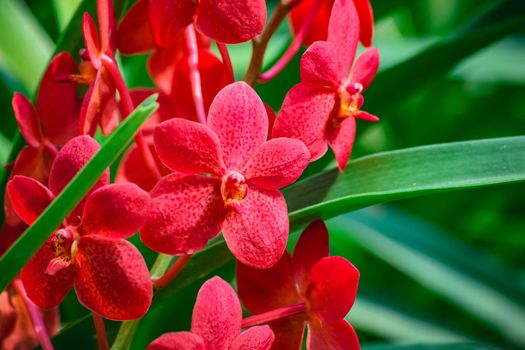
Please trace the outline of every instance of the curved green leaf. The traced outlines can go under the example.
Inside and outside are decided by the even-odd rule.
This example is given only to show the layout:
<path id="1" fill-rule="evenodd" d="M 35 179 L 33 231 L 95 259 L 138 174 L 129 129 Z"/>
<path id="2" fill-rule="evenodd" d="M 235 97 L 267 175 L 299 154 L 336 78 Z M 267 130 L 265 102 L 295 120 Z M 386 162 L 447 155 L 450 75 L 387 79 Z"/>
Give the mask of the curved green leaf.
<path id="1" fill-rule="evenodd" d="M 430 343 L 422 343 L 420 344 L 364 344 L 362 347 L 363 350 L 489 350 L 494 348 L 487 345 L 474 343 L 458 343 L 442 344 L 438 343 L 434 344 Z"/>
<path id="2" fill-rule="evenodd" d="M 351 161 L 345 171 L 340 173 L 335 168 L 311 177 L 286 188 L 284 194 L 288 204 L 290 220 L 292 228 L 320 217 L 326 219 L 371 205 L 433 193 L 515 182 L 525 181 L 525 136 L 432 145 L 376 154 Z"/>
<path id="3" fill-rule="evenodd" d="M 111 135 L 104 143 L 101 148 L 85 167 L 78 173 L 68 185 L 35 222 L 25 232 L 0 259 L 0 290 L 4 289 L 31 257 L 73 209 L 95 183 L 103 172 L 118 156 L 124 152 L 133 141 L 134 136 L 145 121 L 159 107 L 155 101 L 158 96 L 154 95 L 138 106 L 135 110 Z"/>

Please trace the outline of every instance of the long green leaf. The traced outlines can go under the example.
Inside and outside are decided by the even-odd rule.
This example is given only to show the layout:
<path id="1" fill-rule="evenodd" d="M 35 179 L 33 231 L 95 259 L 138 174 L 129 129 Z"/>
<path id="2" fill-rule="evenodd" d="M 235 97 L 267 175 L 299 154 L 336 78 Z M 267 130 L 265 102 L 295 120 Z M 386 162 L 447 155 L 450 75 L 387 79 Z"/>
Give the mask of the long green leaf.
<path id="1" fill-rule="evenodd" d="M 495 349 L 487 345 L 474 343 L 453 343 L 445 344 L 436 342 L 435 344 L 424 342 L 426 343 L 410 344 L 364 344 L 362 347 L 363 350 L 486 350 Z"/>
<path id="2" fill-rule="evenodd" d="M 159 106 L 155 101 L 158 96 L 154 95 L 142 103 L 111 135 L 92 159 L 73 179 L 37 220 L 34 224 L 29 227 L 26 231 L 0 259 L 0 290 L 3 290 L 30 258 L 75 207 L 94 184 L 106 168 L 127 149 L 140 127 L 146 120 Z"/>
<path id="3" fill-rule="evenodd" d="M 329 170 L 292 185 L 283 191 L 288 204 L 292 228 L 320 217 L 326 219 L 368 206 L 385 202 L 428 194 L 470 188 L 515 182 L 525 181 L 525 136 L 432 145 L 376 154 L 350 162 L 346 170 L 342 174 L 336 169 Z"/>

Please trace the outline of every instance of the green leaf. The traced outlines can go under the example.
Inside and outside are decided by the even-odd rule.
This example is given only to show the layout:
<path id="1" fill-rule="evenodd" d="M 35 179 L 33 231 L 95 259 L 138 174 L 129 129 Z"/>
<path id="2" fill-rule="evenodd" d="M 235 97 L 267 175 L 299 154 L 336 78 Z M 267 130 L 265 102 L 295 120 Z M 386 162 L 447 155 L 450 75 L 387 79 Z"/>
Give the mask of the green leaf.
<path id="1" fill-rule="evenodd" d="M 158 96 L 154 95 L 138 106 L 135 110 L 111 135 L 102 146 L 99 151 L 73 179 L 36 221 L 25 232 L 0 259 L 0 290 L 4 289 L 31 257 L 62 222 L 66 216 L 70 213 L 94 184 L 103 172 L 118 156 L 124 152 L 133 141 L 134 136 L 145 121 L 159 107 L 155 101 Z"/>
<path id="2" fill-rule="evenodd" d="M 466 247 L 459 242 L 448 238 L 441 232 L 420 220 L 392 209 L 380 207 L 365 210 L 339 217 L 330 221 L 329 229 L 338 235 L 339 240 L 346 238 L 357 242 L 361 247 L 410 276 L 424 286 L 446 297 L 459 307 L 483 320 L 498 330 L 508 338 L 521 345 L 525 345 L 525 334 L 522 329 L 525 324 L 525 305 L 522 298 L 525 293 L 525 285 L 519 282 L 519 275 L 499 264 L 490 256 L 471 247 Z"/>
<path id="3" fill-rule="evenodd" d="M 409 344 L 405 345 L 399 344 L 363 344 L 362 349 L 365 350 L 489 350 L 494 348 L 487 345 L 474 343 L 458 343 L 442 344 L 422 343 L 420 344 Z"/>
<path id="4" fill-rule="evenodd" d="M 309 222 L 316 218 L 328 219 L 344 213 L 384 202 L 441 192 L 500 184 L 525 181 L 525 136 L 432 145 L 376 154 L 358 159 L 349 163 L 346 170 L 340 174 L 336 168 L 311 177 L 286 188 L 283 192 L 287 201 L 292 229 L 301 224 Z"/>

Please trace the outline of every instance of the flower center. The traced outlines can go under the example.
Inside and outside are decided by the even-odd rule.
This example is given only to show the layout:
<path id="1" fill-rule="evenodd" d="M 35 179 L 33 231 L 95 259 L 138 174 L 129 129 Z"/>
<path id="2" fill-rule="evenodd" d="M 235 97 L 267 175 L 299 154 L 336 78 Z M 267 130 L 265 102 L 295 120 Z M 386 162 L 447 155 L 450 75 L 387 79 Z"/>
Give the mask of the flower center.
<path id="1" fill-rule="evenodd" d="M 79 66 L 79 74 L 72 74 L 68 76 L 70 80 L 80 84 L 91 84 L 95 81 L 97 73 L 96 69 L 90 61 L 82 61 Z"/>
<path id="2" fill-rule="evenodd" d="M 55 257 L 51 259 L 46 268 L 45 274 L 49 275 L 54 276 L 57 272 L 71 265 L 73 258 L 76 254 L 77 242 L 74 238 L 74 233 L 68 228 L 57 230 L 51 240 L 51 249 Z"/>
<path id="3" fill-rule="evenodd" d="M 221 194 L 226 206 L 229 207 L 238 208 L 246 196 L 248 191 L 248 187 L 245 180 L 244 176 L 238 172 L 234 171 L 231 171 L 222 177 L 221 188 Z"/>

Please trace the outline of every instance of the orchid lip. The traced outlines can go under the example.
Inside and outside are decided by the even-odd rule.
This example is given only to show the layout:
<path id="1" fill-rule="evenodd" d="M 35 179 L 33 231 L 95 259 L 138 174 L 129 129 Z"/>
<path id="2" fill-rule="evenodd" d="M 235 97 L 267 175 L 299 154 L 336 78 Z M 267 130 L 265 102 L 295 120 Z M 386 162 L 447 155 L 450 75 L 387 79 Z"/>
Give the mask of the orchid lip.
<path id="1" fill-rule="evenodd" d="M 77 236 L 73 230 L 69 228 L 59 229 L 54 235 L 51 241 L 51 249 L 55 256 L 48 264 L 45 271 L 45 274 L 53 276 L 61 270 L 70 266 L 76 254 L 78 239 L 74 236 Z"/>
<path id="2" fill-rule="evenodd" d="M 237 211 L 241 210 L 241 204 L 248 192 L 248 186 L 244 177 L 242 174 L 236 171 L 230 171 L 222 177 L 221 182 L 221 194 L 226 206 L 232 208 Z"/>

